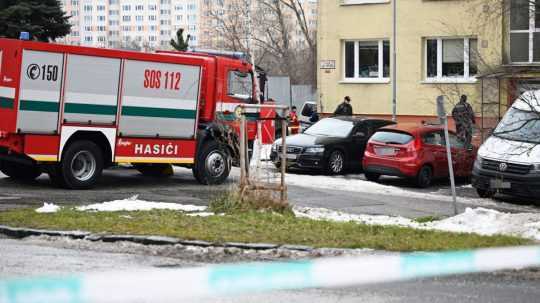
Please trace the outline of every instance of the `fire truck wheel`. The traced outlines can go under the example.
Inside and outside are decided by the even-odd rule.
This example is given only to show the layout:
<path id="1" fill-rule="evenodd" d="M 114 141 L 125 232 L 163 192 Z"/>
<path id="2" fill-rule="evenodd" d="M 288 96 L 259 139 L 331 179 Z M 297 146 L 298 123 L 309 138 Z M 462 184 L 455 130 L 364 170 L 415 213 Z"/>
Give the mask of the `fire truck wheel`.
<path id="1" fill-rule="evenodd" d="M 16 180 L 25 181 L 33 181 L 43 173 L 37 166 L 20 164 L 15 162 L 3 161 L 0 167 L 0 171 L 9 177 Z"/>
<path id="2" fill-rule="evenodd" d="M 103 157 L 101 149 L 94 143 L 90 141 L 76 141 L 70 145 L 65 151 L 60 166 L 60 176 L 65 187 L 71 189 L 88 189 L 94 186 L 96 182 L 101 175 L 103 168 Z"/>
<path id="3" fill-rule="evenodd" d="M 173 175 L 173 170 L 172 165 L 168 164 L 133 164 L 134 166 L 142 175 L 150 177 L 169 177 Z"/>
<path id="4" fill-rule="evenodd" d="M 221 184 L 226 180 L 229 175 L 231 168 L 231 158 L 225 147 L 214 141 L 210 141 L 203 146 L 195 164 L 193 168 L 193 175 L 199 183 L 206 185 Z"/>

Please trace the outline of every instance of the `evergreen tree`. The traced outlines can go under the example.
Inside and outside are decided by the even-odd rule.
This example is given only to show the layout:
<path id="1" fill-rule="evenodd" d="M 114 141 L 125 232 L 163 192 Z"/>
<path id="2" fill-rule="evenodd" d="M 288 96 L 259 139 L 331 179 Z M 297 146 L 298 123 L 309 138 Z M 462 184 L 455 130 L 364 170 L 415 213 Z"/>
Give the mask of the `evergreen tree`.
<path id="1" fill-rule="evenodd" d="M 19 38 L 20 32 L 29 32 L 33 39 L 45 42 L 64 36 L 70 33 L 71 26 L 68 21 L 70 17 L 62 10 L 60 1 L 56 0 L 2 0 L 0 3 L 0 37 Z"/>
<path id="2" fill-rule="evenodd" d="M 177 36 L 175 41 L 175 39 L 171 39 L 170 44 L 175 50 L 180 51 L 187 51 L 189 44 L 190 35 L 188 33 L 187 38 L 185 41 L 183 35 L 184 29 L 181 28 L 177 30 L 176 36 Z"/>

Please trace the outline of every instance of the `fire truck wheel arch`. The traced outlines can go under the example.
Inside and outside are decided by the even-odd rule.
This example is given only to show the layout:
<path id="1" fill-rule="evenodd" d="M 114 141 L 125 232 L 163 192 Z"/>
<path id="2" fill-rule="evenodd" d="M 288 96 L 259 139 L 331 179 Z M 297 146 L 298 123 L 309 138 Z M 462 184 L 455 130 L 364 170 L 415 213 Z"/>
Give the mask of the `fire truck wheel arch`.
<path id="1" fill-rule="evenodd" d="M 62 159 L 63 154 L 68 144 L 78 140 L 89 140 L 93 141 L 99 146 L 103 148 L 105 163 L 111 162 L 114 157 L 116 130 L 115 128 L 105 128 L 87 127 L 83 128 L 79 127 L 72 127 L 66 126 L 62 128 L 60 146 L 59 159 Z"/>

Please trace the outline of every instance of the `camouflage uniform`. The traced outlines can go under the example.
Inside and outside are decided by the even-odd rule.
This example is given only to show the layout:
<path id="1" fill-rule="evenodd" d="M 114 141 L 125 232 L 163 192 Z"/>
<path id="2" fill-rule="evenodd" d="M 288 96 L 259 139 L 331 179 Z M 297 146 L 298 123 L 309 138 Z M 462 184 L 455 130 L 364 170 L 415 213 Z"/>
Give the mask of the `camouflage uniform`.
<path id="1" fill-rule="evenodd" d="M 460 101 L 454 108 L 452 112 L 452 116 L 454 120 L 456 125 L 456 129 L 458 138 L 466 144 L 466 146 L 470 146 L 472 139 L 473 124 L 475 124 L 475 115 L 473 110 L 470 104 L 465 101 Z"/>

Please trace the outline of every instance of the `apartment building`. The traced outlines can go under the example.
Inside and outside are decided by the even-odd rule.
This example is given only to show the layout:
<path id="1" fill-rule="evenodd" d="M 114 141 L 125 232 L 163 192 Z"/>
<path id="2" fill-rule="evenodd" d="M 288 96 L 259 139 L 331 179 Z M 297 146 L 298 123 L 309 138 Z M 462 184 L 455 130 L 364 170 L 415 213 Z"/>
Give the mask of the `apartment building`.
<path id="1" fill-rule="evenodd" d="M 390 117 L 393 111 L 393 81 L 395 81 L 398 120 L 428 120 L 436 115 L 436 96 L 445 95 L 450 103 L 456 102 L 461 94 L 466 94 L 479 116 L 484 114 L 491 105 L 491 115 L 499 115 L 521 90 L 532 85 L 538 85 L 536 68 L 540 62 L 540 19 L 535 12 L 540 3 L 529 5 L 530 0 L 402 0 L 396 2 L 396 63 L 392 58 L 394 14 L 392 0 L 339 0 L 337 1 L 319 1 L 318 52 L 318 85 L 321 103 L 325 112 L 332 112 L 345 95 L 351 96 L 354 113 Z M 397 75 L 396 79 L 391 78 L 394 67 Z"/>
<path id="2" fill-rule="evenodd" d="M 236 20 L 240 26 L 247 27 L 247 20 L 245 10 L 242 9 L 251 4 L 251 16 L 254 21 L 254 31 L 256 35 L 261 29 L 257 22 L 262 18 L 261 14 L 266 14 L 265 18 L 272 14 L 263 1 L 253 0 L 201 0 L 199 45 L 204 48 L 220 49 L 224 47 L 224 38 L 216 28 L 219 27 L 219 22 L 225 22 L 229 26 L 235 23 L 232 19 L 246 19 L 246 20 Z M 290 37 L 291 45 L 300 48 L 305 47 L 306 43 L 303 33 L 298 25 L 297 19 L 293 11 L 282 5 L 283 10 L 286 21 L 290 24 L 290 28 L 295 29 L 290 32 Z M 308 27 L 310 32 L 315 32 L 317 27 L 318 9 L 318 0 L 300 0 L 299 2 L 302 6 Z"/>
<path id="3" fill-rule="evenodd" d="M 169 42 L 179 28 L 183 28 L 185 36 L 191 35 L 190 44 L 196 46 L 198 42 L 199 30 L 198 26 L 199 20 L 199 0 L 62 0 L 63 8 L 71 18 L 72 30 L 71 34 L 64 38 L 63 42 L 70 44 L 115 48 L 170 49 Z"/>

